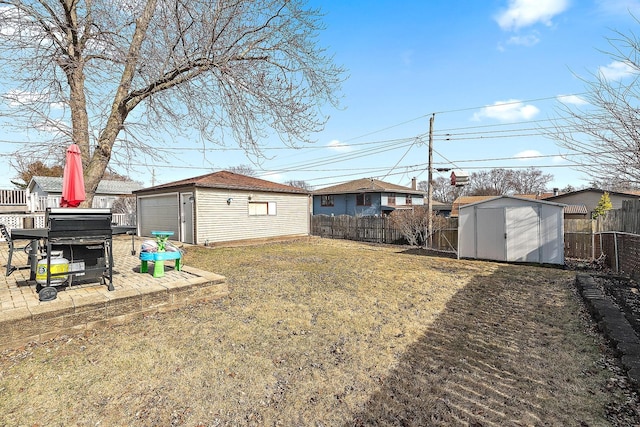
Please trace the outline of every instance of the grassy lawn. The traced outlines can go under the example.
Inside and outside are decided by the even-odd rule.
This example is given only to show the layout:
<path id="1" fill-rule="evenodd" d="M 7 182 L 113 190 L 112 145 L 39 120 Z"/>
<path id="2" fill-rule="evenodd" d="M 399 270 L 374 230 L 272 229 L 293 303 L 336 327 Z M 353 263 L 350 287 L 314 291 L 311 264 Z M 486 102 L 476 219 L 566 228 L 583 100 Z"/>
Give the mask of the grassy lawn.
<path id="1" fill-rule="evenodd" d="M 624 396 L 609 385 L 616 374 L 606 368 L 601 338 L 594 334 L 572 285 L 574 274 L 559 269 L 470 261 L 416 255 L 402 248 L 317 239 L 232 248 L 189 248 L 184 262 L 226 276 L 231 293 L 223 300 L 139 319 L 128 324 L 92 331 L 2 353 L 0 360 L 0 425 L 22 426 L 174 426 L 263 425 L 267 426 L 468 425 L 477 426 L 612 425 L 606 418 L 607 408 L 620 404 Z"/>

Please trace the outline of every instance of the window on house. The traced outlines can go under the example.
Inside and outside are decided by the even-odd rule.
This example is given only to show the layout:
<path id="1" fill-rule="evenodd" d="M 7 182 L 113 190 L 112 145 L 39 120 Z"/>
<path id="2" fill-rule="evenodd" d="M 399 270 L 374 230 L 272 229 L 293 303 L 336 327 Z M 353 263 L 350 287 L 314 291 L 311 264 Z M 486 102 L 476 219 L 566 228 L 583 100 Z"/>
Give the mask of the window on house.
<path id="1" fill-rule="evenodd" d="M 334 205 L 334 196 L 332 195 L 322 195 L 321 198 L 321 206 L 333 207 Z"/>
<path id="2" fill-rule="evenodd" d="M 371 194 L 367 193 L 360 193 L 362 194 L 358 194 L 356 198 L 356 202 L 357 206 L 371 206 Z"/>
<path id="3" fill-rule="evenodd" d="M 395 194 L 389 194 L 387 197 L 387 204 L 391 206 L 395 205 L 396 203 L 396 199 Z"/>
<path id="4" fill-rule="evenodd" d="M 248 205 L 249 212 L 249 216 L 257 216 L 276 215 L 276 202 L 249 202 Z"/>
<path id="5" fill-rule="evenodd" d="M 405 204 L 408 205 L 412 205 L 412 198 L 410 194 L 408 194 L 407 193 L 406 198 Z"/>

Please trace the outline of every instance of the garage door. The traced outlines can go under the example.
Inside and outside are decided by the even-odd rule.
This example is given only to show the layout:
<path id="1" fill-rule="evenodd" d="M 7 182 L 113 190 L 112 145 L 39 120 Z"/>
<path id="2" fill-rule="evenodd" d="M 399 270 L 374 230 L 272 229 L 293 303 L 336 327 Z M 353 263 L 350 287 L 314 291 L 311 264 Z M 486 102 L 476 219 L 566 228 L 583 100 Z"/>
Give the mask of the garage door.
<path id="1" fill-rule="evenodd" d="M 178 196 L 177 192 L 169 194 L 154 196 L 143 196 L 138 198 L 138 214 L 141 236 L 152 236 L 151 231 L 173 231 L 174 235 L 171 240 L 179 240 L 179 227 L 180 221 Z"/>

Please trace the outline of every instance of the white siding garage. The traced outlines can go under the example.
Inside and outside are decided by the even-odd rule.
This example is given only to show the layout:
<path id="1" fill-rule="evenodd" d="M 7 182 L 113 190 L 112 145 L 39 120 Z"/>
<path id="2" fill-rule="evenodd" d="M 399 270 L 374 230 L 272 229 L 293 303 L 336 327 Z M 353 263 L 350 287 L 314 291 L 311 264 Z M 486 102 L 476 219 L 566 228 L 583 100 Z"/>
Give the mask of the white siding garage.
<path id="1" fill-rule="evenodd" d="M 506 196 L 502 196 L 460 207 L 458 231 L 458 258 L 474 258 L 500 261 L 557 264 L 564 264 L 564 231 L 563 204 Z"/>
<path id="2" fill-rule="evenodd" d="M 179 210 L 178 193 L 170 193 L 166 194 L 145 196 L 139 196 L 137 200 L 138 205 L 137 207 L 139 231 L 141 236 L 152 236 L 151 231 L 170 231 L 174 232 L 174 236 L 178 236 L 180 215 Z"/>
<path id="3" fill-rule="evenodd" d="M 210 174 L 140 190 L 135 192 L 137 199 L 139 232 L 141 236 L 151 236 L 152 231 L 174 231 L 172 240 L 188 243 L 208 245 L 223 242 L 274 238 L 309 235 L 310 223 L 310 194 L 307 190 L 225 171 Z"/>

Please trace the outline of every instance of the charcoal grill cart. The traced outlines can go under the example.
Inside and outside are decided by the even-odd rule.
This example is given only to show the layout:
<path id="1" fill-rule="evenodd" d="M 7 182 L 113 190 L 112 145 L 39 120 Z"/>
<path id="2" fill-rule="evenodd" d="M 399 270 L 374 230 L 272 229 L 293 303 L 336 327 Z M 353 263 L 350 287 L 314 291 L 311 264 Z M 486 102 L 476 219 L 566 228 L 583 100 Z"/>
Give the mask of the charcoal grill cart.
<path id="1" fill-rule="evenodd" d="M 48 208 L 45 213 L 45 221 L 47 225 L 47 233 L 45 246 L 46 260 L 42 260 L 38 265 L 38 271 L 46 264 L 46 281 L 38 282 L 36 288 L 41 301 L 56 299 L 57 291 L 55 286 L 66 283 L 70 286 L 74 280 L 79 281 L 99 279 L 102 284 L 107 285 L 109 292 L 114 290 L 112 279 L 113 269 L 112 236 L 112 215 L 109 209 L 77 208 Z M 56 260 L 54 253 L 61 254 L 63 259 L 68 262 L 68 273 L 52 272 L 52 263 Z"/>

